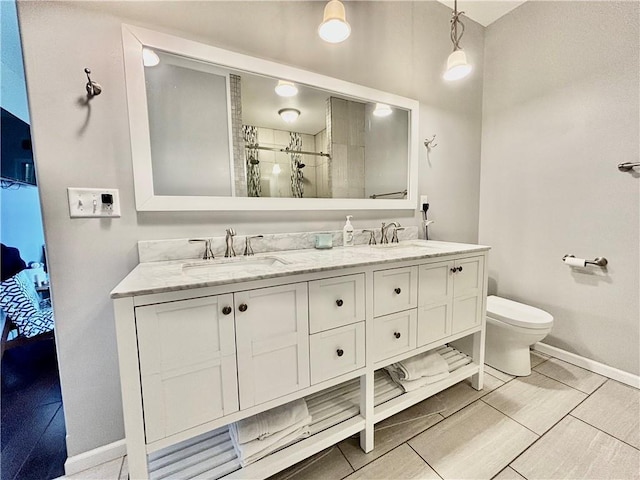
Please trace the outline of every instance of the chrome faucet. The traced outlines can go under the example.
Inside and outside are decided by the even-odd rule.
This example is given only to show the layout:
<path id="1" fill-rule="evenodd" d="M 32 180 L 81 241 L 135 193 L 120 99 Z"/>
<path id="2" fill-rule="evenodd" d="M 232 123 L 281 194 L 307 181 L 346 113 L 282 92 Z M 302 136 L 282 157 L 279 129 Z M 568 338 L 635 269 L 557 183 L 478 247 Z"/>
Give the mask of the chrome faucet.
<path id="1" fill-rule="evenodd" d="M 236 254 L 233 243 L 233 238 L 236 234 L 235 230 L 233 228 L 230 228 L 226 229 L 226 235 L 225 240 L 226 244 L 225 257 L 234 257 L 237 255 Z"/>
<path id="2" fill-rule="evenodd" d="M 405 227 L 395 227 L 392 236 L 391 243 L 399 243 L 398 235 L 398 231 L 401 231 L 405 229 Z"/>
<path id="3" fill-rule="evenodd" d="M 204 242 L 205 244 L 205 248 L 204 253 L 202 258 L 203 260 L 207 260 L 214 259 L 214 255 L 212 251 L 211 244 L 211 239 L 191 239 L 190 238 L 189 243 L 193 243 Z"/>
<path id="4" fill-rule="evenodd" d="M 376 245 L 376 242 L 374 234 L 374 230 L 365 230 L 367 229 L 363 230 L 363 233 L 369 233 L 370 235 L 368 243 L 368 245 Z"/>
<path id="5" fill-rule="evenodd" d="M 387 231 L 390 226 L 394 226 L 396 229 L 402 226 L 397 222 L 392 222 L 388 224 L 385 224 L 385 222 L 382 222 L 381 231 L 380 244 L 388 244 L 389 242 L 387 236 Z"/>
<path id="6" fill-rule="evenodd" d="M 251 239 L 259 238 L 263 238 L 263 235 L 257 235 L 253 236 L 247 236 L 245 240 L 245 247 L 244 254 L 245 256 L 249 256 L 254 255 L 254 252 L 251 245 Z"/>

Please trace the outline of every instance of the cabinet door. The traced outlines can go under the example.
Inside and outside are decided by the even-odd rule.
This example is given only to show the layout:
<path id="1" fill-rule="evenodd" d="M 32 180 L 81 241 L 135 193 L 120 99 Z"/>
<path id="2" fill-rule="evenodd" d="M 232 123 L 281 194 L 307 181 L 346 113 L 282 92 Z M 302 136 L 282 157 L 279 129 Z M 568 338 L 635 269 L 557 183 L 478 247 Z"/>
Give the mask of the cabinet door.
<path id="1" fill-rule="evenodd" d="M 222 309 L 232 306 L 232 295 L 224 295 L 138 307 L 135 312 L 141 377 L 146 439 L 148 443 L 218 418 L 238 410 L 238 402 L 235 347 L 234 317 L 231 311 L 226 316 Z"/>
<path id="2" fill-rule="evenodd" d="M 385 316 L 375 318 L 373 322 L 374 334 L 374 343 L 373 347 L 374 357 L 374 361 L 380 361 L 408 351 L 416 348 L 416 309 L 406 311 Z"/>
<path id="3" fill-rule="evenodd" d="M 365 330 L 364 321 L 354 324 L 318 333 L 310 336 L 310 362 L 311 384 L 316 384 L 363 367 L 365 363 Z"/>
<path id="4" fill-rule="evenodd" d="M 365 320 L 365 283 L 364 274 L 358 274 L 309 282 L 309 314 L 310 334 L 358 322 Z"/>
<path id="5" fill-rule="evenodd" d="M 237 334 L 237 348 L 240 406 L 244 409 L 293 392 L 309 386 L 308 296 L 306 282 L 234 293 L 234 298 Z"/>
<path id="6" fill-rule="evenodd" d="M 484 271 L 484 266 L 483 257 L 473 257 L 455 261 L 455 267 L 457 270 L 454 276 L 454 293 L 453 304 L 452 333 L 460 332 L 481 324 L 482 316 L 482 302 Z"/>
<path id="7" fill-rule="evenodd" d="M 422 346 L 450 335 L 452 328 L 452 308 L 454 272 L 454 261 L 444 261 L 419 266 L 418 318 L 417 337 L 417 347 Z"/>
<path id="8" fill-rule="evenodd" d="M 415 308 L 417 304 L 417 267 L 405 267 L 378 271 L 374 272 L 374 316 L 380 316 Z"/>

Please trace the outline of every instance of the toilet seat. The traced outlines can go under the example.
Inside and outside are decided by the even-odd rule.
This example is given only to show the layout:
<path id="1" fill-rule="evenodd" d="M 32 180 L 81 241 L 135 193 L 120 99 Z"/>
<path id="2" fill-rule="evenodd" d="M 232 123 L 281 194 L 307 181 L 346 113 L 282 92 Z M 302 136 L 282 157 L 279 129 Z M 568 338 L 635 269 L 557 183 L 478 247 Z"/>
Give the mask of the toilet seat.
<path id="1" fill-rule="evenodd" d="M 487 316 L 513 326 L 534 329 L 549 329 L 553 324 L 553 316 L 546 312 L 537 308 L 510 300 L 496 296 L 487 296 Z"/>

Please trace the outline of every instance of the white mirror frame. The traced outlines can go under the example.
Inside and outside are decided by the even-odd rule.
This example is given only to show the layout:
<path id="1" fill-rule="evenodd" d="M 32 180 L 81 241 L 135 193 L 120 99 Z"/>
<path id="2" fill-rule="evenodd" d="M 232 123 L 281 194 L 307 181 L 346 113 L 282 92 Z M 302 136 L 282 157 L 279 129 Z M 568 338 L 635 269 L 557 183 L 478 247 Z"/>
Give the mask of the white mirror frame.
<path id="1" fill-rule="evenodd" d="M 419 102 L 415 100 L 259 58 L 233 52 L 201 43 L 140 27 L 123 24 L 122 30 L 127 98 L 128 105 L 136 207 L 137 211 L 227 211 L 256 210 L 296 211 L 303 210 L 384 210 L 415 209 L 417 204 L 418 186 L 418 120 Z M 361 101 L 384 103 L 409 110 L 408 173 L 407 184 L 408 193 L 405 199 L 300 198 L 193 196 L 163 196 L 154 194 L 147 102 L 142 51 L 144 46 L 210 63 L 248 72 L 280 78 L 348 96 Z"/>

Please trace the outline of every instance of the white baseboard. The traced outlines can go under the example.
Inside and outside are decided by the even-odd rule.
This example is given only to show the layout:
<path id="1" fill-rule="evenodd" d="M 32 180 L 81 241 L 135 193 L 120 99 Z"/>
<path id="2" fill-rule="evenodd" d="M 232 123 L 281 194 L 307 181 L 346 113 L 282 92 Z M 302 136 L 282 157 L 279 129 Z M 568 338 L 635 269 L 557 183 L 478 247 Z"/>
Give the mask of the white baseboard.
<path id="1" fill-rule="evenodd" d="M 65 463 L 65 475 L 71 475 L 124 456 L 126 453 L 126 444 L 124 439 L 120 440 L 74 456 L 68 457 Z"/>
<path id="2" fill-rule="evenodd" d="M 640 376 L 629 373 L 573 353 L 539 342 L 533 345 L 533 349 L 540 352 L 551 356 L 596 373 L 633 387 L 640 388 Z"/>

